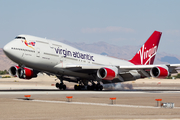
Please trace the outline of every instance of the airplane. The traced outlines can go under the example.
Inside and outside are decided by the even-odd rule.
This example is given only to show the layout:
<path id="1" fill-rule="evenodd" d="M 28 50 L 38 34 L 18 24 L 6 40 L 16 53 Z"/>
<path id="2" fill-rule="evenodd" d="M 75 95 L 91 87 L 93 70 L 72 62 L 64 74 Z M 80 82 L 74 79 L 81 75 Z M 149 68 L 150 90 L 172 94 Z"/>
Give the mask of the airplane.
<path id="1" fill-rule="evenodd" d="M 66 88 L 64 81 L 79 83 L 73 87 L 76 90 L 103 90 L 103 84 L 123 82 L 129 81 L 133 81 L 137 79 L 149 77 L 164 78 L 171 75 L 173 73 L 177 73 L 178 68 L 180 64 L 156 65 L 153 64 L 157 51 L 162 32 L 154 31 L 152 34 L 135 55 L 131 60 L 124 60 L 107 56 L 92 53 L 80 50 L 66 44 L 59 42 L 29 35 L 19 35 L 13 40 L 4 46 L 3 50 L 7 57 L 19 65 L 10 67 L 9 72 L 11 76 L 18 77 L 21 79 L 30 79 L 36 77 L 39 72 L 43 72 L 49 75 L 55 75 L 60 81 L 60 83 L 56 83 L 56 87 L 61 90 L 65 90 Z"/>

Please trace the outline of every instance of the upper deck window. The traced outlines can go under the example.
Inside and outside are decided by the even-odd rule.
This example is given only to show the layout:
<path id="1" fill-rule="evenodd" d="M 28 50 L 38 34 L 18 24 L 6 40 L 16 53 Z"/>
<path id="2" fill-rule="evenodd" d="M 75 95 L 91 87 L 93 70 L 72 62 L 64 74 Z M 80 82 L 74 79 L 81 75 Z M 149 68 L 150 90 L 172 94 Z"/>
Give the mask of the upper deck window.
<path id="1" fill-rule="evenodd" d="M 19 36 L 15 37 L 15 39 L 25 39 L 25 37 L 22 37 Z"/>

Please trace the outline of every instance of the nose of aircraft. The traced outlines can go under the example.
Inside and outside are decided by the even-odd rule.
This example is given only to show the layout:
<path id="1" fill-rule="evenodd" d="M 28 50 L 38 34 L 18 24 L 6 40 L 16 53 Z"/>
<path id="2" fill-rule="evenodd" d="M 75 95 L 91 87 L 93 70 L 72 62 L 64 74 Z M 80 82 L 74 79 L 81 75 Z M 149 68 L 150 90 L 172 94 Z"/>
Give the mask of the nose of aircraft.
<path id="1" fill-rule="evenodd" d="M 3 50 L 6 55 L 10 54 L 10 48 L 11 50 L 9 43 L 7 44 L 3 47 Z"/>
<path id="2" fill-rule="evenodd" d="M 9 48 L 7 44 L 3 47 L 4 54 L 5 53 L 7 52 Z"/>

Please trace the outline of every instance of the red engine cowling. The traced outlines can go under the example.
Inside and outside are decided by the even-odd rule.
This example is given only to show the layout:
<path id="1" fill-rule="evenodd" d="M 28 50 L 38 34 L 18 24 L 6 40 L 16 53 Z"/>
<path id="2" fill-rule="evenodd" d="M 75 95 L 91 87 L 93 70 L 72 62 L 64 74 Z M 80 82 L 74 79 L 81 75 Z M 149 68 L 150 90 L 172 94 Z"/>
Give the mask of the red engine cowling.
<path id="1" fill-rule="evenodd" d="M 106 80 L 112 80 L 117 77 L 118 72 L 118 68 L 114 67 L 110 68 L 102 67 L 104 68 L 100 68 L 97 72 L 97 76 L 101 79 Z"/>
<path id="2" fill-rule="evenodd" d="M 25 68 L 21 68 L 18 66 L 12 66 L 9 70 L 10 75 L 14 77 L 19 77 L 21 79 L 30 79 L 34 77 L 37 77 L 37 73 L 33 72 L 35 71 L 29 68 L 23 67 Z"/>
<path id="3" fill-rule="evenodd" d="M 161 67 L 163 66 L 156 66 L 158 67 L 153 67 L 150 71 L 151 76 L 153 77 L 160 78 L 164 78 L 168 76 L 169 74 L 168 67 L 166 66 Z"/>
<path id="4" fill-rule="evenodd" d="M 20 68 L 17 70 L 17 74 L 19 78 L 24 79 L 30 79 L 34 77 L 34 73 L 33 70 L 32 70 L 28 68 L 24 67 L 25 68 Z"/>

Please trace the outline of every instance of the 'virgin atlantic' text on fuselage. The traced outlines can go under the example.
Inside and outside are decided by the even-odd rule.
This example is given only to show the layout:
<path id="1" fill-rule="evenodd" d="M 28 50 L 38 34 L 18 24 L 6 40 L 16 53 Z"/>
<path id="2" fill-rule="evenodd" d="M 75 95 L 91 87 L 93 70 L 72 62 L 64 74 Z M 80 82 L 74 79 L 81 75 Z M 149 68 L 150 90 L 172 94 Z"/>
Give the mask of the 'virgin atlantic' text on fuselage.
<path id="1" fill-rule="evenodd" d="M 74 51 L 72 52 L 66 49 L 61 49 L 58 47 L 59 48 L 55 48 L 55 50 L 56 54 L 60 54 L 65 56 L 64 57 L 70 56 L 71 57 L 78 58 L 86 60 L 95 61 L 93 57 L 95 57 L 90 55 L 91 54 L 85 54 L 78 52 Z"/>

